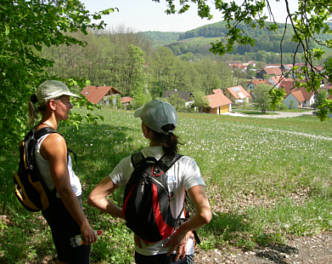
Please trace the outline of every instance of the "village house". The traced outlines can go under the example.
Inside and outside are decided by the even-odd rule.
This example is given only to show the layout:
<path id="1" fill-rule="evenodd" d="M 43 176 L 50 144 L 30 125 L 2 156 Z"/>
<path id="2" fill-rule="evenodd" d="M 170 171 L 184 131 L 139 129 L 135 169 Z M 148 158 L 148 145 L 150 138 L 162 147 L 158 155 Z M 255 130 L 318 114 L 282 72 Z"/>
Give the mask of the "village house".
<path id="1" fill-rule="evenodd" d="M 268 81 L 266 80 L 258 79 L 254 79 L 249 82 L 248 83 L 246 87 L 247 92 L 251 93 L 255 88 L 256 87 L 258 86 L 256 85 L 263 84 L 268 84 Z"/>
<path id="2" fill-rule="evenodd" d="M 251 96 L 241 85 L 237 85 L 239 86 L 230 87 L 226 89 L 226 96 L 227 96 L 235 103 L 243 104 L 244 103 L 249 103 L 250 98 L 251 100 Z"/>
<path id="3" fill-rule="evenodd" d="M 298 89 L 301 91 L 301 92 L 305 100 L 303 104 L 303 107 L 312 107 L 312 106 L 315 102 L 315 96 L 314 92 L 310 91 L 310 93 L 306 88 L 302 87 Z"/>
<path id="4" fill-rule="evenodd" d="M 327 82 L 324 84 L 324 89 L 326 89 L 328 95 L 328 99 L 331 100 L 332 100 L 332 92 L 328 92 L 331 90 L 332 90 L 332 84 L 331 84 Z"/>
<path id="5" fill-rule="evenodd" d="M 281 65 L 269 65 L 265 67 L 262 70 L 257 72 L 256 77 L 257 78 L 262 79 L 266 79 L 266 75 L 271 76 L 278 76 L 282 75 L 283 71 L 282 72 L 282 67 L 279 66 Z"/>
<path id="6" fill-rule="evenodd" d="M 175 96 L 184 100 L 185 107 L 190 107 L 194 102 L 194 98 L 192 93 L 191 92 L 183 91 L 179 91 L 176 89 L 174 90 L 166 90 L 163 95 L 163 98 L 169 98 L 173 96 Z"/>
<path id="7" fill-rule="evenodd" d="M 253 67 L 257 66 L 255 65 L 257 64 L 253 61 L 249 61 L 245 63 L 237 62 L 232 62 L 228 63 L 228 66 L 232 68 L 233 69 L 238 69 L 242 71 L 243 72 L 245 72 L 250 64 Z"/>
<path id="8" fill-rule="evenodd" d="M 214 89 L 212 94 L 206 96 L 207 99 L 209 104 L 209 108 L 204 111 L 206 111 L 210 113 L 220 115 L 224 113 L 230 112 L 232 109 L 232 101 L 224 95 L 221 89 Z"/>
<path id="9" fill-rule="evenodd" d="M 88 101 L 93 104 L 108 105 L 111 103 L 114 105 L 116 105 L 116 98 L 112 98 L 113 102 L 109 101 L 111 100 L 111 96 L 117 94 L 122 94 L 120 91 L 115 88 L 111 86 L 86 86 L 81 92 L 82 95 L 85 96 Z"/>
<path id="10" fill-rule="evenodd" d="M 293 78 L 286 78 L 285 76 L 281 75 L 279 76 L 271 76 L 268 81 L 268 83 L 277 88 L 284 88 L 287 93 L 290 92 L 288 91 L 294 88 L 294 86 L 295 82 Z"/>
<path id="11" fill-rule="evenodd" d="M 131 103 L 134 99 L 133 97 L 125 96 L 126 97 L 121 97 L 120 100 L 121 103 L 126 110 L 127 108 Z"/>
<path id="12" fill-rule="evenodd" d="M 278 87 L 284 89 L 284 90 L 286 93 L 287 94 L 291 93 L 290 92 L 294 87 L 295 82 L 294 81 L 292 78 L 286 78 L 282 80 L 281 81 L 278 85 Z"/>
<path id="13" fill-rule="evenodd" d="M 293 90 L 286 96 L 283 102 L 289 109 L 293 109 L 302 108 L 304 104 L 305 100 L 305 99 L 301 91 L 299 90 Z"/>

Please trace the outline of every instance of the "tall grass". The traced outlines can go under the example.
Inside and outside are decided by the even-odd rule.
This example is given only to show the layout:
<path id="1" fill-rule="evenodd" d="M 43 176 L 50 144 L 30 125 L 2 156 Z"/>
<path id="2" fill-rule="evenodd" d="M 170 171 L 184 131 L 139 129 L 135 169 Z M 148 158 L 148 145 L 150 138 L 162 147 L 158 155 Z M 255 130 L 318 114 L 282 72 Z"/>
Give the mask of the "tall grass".
<path id="1" fill-rule="evenodd" d="M 214 216 L 211 223 L 199 231 L 202 242 L 200 247 L 204 250 L 232 245 L 237 247 L 246 248 L 277 243 L 285 243 L 289 235 L 303 236 L 331 230 L 332 221 L 331 217 L 332 141 L 332 119 L 322 123 L 315 117 L 304 117 L 274 120 L 219 116 L 204 114 L 179 114 L 179 122 L 176 131 L 181 140 L 180 152 L 196 159 L 207 184 L 206 190 L 211 204 Z M 81 179 L 85 191 L 84 200 L 95 185 L 104 177 L 109 174 L 117 163 L 124 157 L 146 146 L 148 142 L 142 135 L 140 128 L 140 120 L 134 118 L 132 112 L 116 111 L 105 109 L 97 111 L 106 119 L 98 125 L 82 124 L 78 130 L 64 126 L 60 130 L 65 135 L 68 145 L 78 154 L 77 172 Z M 9 263 L 37 263 L 54 252 L 48 229 L 39 213 L 31 214 L 22 209 L 13 196 L 11 176 L 17 167 L 16 148 L 5 153 L 0 159 L 0 194 L 1 198 L 0 239 L 0 262 Z M 131 263 L 134 250 L 132 234 L 128 230 L 123 222 L 101 214 L 96 210 L 85 205 L 85 210 L 95 229 L 104 229 L 104 234 L 93 247 L 92 254 L 93 263 Z M 121 189 L 115 195 L 117 201 L 121 203 Z M 19 232 L 25 232 L 22 237 Z"/>

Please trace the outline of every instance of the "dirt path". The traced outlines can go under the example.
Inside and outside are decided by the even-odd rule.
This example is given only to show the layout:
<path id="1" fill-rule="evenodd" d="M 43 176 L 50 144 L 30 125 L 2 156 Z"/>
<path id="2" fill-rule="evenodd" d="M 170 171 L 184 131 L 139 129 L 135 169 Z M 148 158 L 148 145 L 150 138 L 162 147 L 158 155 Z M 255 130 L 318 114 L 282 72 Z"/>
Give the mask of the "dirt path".
<path id="1" fill-rule="evenodd" d="M 292 117 L 296 117 L 304 115 L 313 115 L 313 111 L 299 112 L 280 112 L 276 111 L 273 115 L 251 115 L 239 113 L 226 113 L 222 115 L 226 115 L 235 116 L 244 117 L 263 118 L 268 119 L 287 118 Z"/>
<path id="2" fill-rule="evenodd" d="M 279 115 L 249 115 L 238 113 L 226 113 L 225 115 L 235 116 L 244 117 L 251 117 L 258 118 L 273 119 L 280 118 L 295 117 L 305 115 L 312 115 L 313 111 L 309 111 L 307 112 L 274 112 L 278 114 Z M 299 136 L 312 138 L 330 141 L 332 141 L 332 137 L 328 137 L 324 136 L 316 135 L 305 133 L 294 131 L 290 131 L 277 129 L 267 128 L 260 128 L 261 130 L 272 131 L 283 133 L 286 133 L 292 135 L 297 135 Z M 255 128 L 256 129 L 257 128 L 253 126 L 253 128 Z M 249 126 L 245 126 L 246 128 Z"/>
<path id="3" fill-rule="evenodd" d="M 276 245 L 272 247 L 259 248 L 252 251 L 243 251 L 240 249 L 234 248 L 220 249 L 216 249 L 208 251 L 197 250 L 195 258 L 195 263 L 200 264 L 219 264 L 223 263 L 228 264 L 332 264 L 332 233 L 325 233 L 323 234 L 317 235 L 310 237 L 301 237 L 288 240 L 287 245 Z"/>

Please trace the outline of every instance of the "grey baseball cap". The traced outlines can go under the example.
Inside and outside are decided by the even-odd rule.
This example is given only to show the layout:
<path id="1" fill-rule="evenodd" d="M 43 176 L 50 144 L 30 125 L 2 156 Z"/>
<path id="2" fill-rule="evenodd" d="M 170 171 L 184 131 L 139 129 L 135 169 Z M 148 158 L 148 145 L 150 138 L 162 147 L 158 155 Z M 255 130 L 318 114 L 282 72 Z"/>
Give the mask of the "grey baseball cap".
<path id="1" fill-rule="evenodd" d="M 173 130 L 167 132 L 162 129 L 165 125 L 170 125 L 168 124 L 174 125 L 175 129 L 177 121 L 177 116 L 175 108 L 171 104 L 157 100 L 153 100 L 137 110 L 134 114 L 135 117 L 140 117 L 143 123 L 148 127 L 154 131 L 159 133 L 168 134 L 168 132 L 172 132 Z"/>
<path id="2" fill-rule="evenodd" d="M 65 95 L 79 98 L 79 96 L 71 92 L 70 91 L 68 87 L 63 83 L 59 81 L 55 80 L 47 80 L 38 86 L 36 93 L 37 99 L 39 103 L 44 103 L 51 99 L 57 98 L 62 96 Z"/>

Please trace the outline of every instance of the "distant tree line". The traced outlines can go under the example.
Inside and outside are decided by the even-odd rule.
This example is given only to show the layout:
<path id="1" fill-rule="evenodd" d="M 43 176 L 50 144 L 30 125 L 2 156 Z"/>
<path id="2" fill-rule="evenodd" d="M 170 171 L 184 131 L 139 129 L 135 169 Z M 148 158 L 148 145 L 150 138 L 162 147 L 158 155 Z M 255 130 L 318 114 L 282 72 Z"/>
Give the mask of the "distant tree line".
<path id="1" fill-rule="evenodd" d="M 142 35 L 132 33 L 98 32 L 91 33 L 85 36 L 78 33 L 74 34 L 76 38 L 83 40 L 88 44 L 84 47 L 76 45 L 45 48 L 40 55 L 55 62 L 49 69 L 49 73 L 66 78 L 72 77 L 79 78 L 86 78 L 94 85 L 100 86 L 105 85 L 111 85 L 118 89 L 125 95 L 140 97 L 141 94 L 147 94 L 152 97 L 162 97 L 165 90 L 191 91 L 189 92 L 201 91 L 205 94 L 211 93 L 213 89 L 230 87 L 238 82 L 238 78 L 233 75 L 232 71 L 222 58 L 218 57 L 210 58 L 204 58 L 193 60 L 188 57 L 177 57 L 168 47 L 153 47 L 152 42 Z"/>
<path id="2" fill-rule="evenodd" d="M 168 45 L 174 52 L 174 53 L 178 55 L 189 52 L 196 53 L 207 54 L 211 47 L 210 42 L 214 41 L 217 38 L 225 38 L 228 29 L 225 22 L 219 22 L 214 24 L 208 25 L 192 30 L 186 32 L 179 35 L 179 42 L 174 42 Z M 266 29 L 258 29 L 245 24 L 240 24 L 238 27 L 250 36 L 255 39 L 254 46 L 248 45 L 234 45 L 231 54 L 238 54 L 243 55 L 246 53 L 255 52 L 263 52 L 269 53 L 273 52 L 276 55 L 280 53 L 280 40 L 283 34 L 283 24 L 278 24 L 278 29 L 274 32 L 269 31 Z M 297 48 L 297 44 L 291 41 L 292 35 L 293 33 L 287 30 L 284 38 L 282 50 L 285 54 L 289 53 L 289 61 L 291 61 L 291 54 L 293 54 Z M 263 58 L 267 63 L 271 63 L 268 57 Z M 300 47 L 297 52 L 302 52 Z"/>

